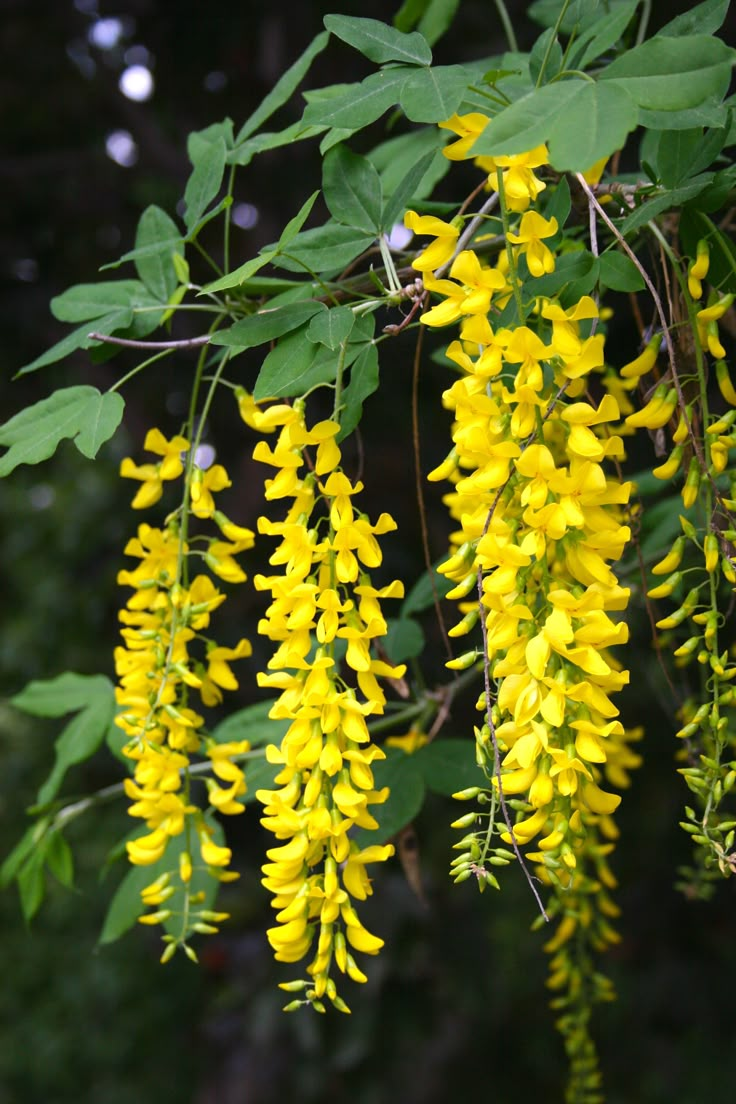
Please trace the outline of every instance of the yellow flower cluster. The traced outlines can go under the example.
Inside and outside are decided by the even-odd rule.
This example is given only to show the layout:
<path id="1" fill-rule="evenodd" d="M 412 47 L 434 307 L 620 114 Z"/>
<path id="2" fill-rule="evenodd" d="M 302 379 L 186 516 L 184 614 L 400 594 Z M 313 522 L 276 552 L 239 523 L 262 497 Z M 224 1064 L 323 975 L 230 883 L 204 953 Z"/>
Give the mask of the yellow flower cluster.
<path id="1" fill-rule="evenodd" d="M 259 518 L 258 531 L 280 541 L 269 562 L 281 571 L 254 579 L 255 588 L 270 593 L 272 600 L 258 630 L 278 646 L 258 684 L 280 692 L 269 716 L 291 722 L 280 747 L 267 748 L 268 760 L 281 766 L 276 789 L 256 792 L 265 807 L 262 823 L 281 842 L 267 851 L 263 884 L 272 892 L 277 924 L 267 932 L 277 960 L 294 963 L 307 956 L 316 940 L 316 950 L 307 970 L 311 980 L 284 983 L 284 990 L 305 993 L 287 1005 L 288 1011 L 306 1002 L 323 1012 L 325 995 L 339 1011 L 348 1012 L 330 973 L 333 961 L 355 981 L 366 981 L 351 951 L 376 954 L 384 942 L 363 926 L 353 904 L 372 893 L 365 866 L 389 858 L 393 845 L 360 847 L 350 829 L 376 829 L 369 807 L 386 799 L 388 790 L 375 791 L 371 764 L 385 755 L 370 739 L 366 718 L 384 712 L 385 696 L 378 679 L 402 677 L 404 666 L 394 667 L 372 655 L 372 644 L 388 631 L 379 600 L 403 596 L 402 583 L 394 582 L 380 589 L 373 586 L 368 571 L 379 566 L 383 557 L 376 537 L 396 528 L 394 520 L 384 512 L 374 524 L 353 503 L 363 484 L 353 483 L 341 469 L 337 421 L 322 421 L 307 430 L 302 403 L 276 404 L 260 412 L 247 395 L 240 395 L 242 417 L 260 431 L 280 431 L 274 448 L 259 440 L 253 457 L 275 469 L 265 484 L 267 501 L 287 500 L 283 521 Z M 303 473 L 307 448 L 315 449 L 313 469 Z"/>
<path id="2" fill-rule="evenodd" d="M 143 904 L 156 910 L 141 917 L 143 923 L 182 922 L 180 934 L 164 936 L 168 944 L 163 956 L 168 959 L 179 944 L 193 955 L 185 940 L 189 931 L 217 930 L 192 909 L 198 895 L 188 892 L 193 870 L 200 865 L 221 881 L 238 875 L 225 872 L 231 858 L 230 849 L 213 841 L 213 830 L 202 809 L 208 807 L 228 815 L 244 811 L 241 799 L 246 790 L 244 772 L 234 759 L 250 749 L 246 740 L 219 744 L 204 732 L 204 718 L 189 704 L 190 693 L 195 690 L 205 707 L 219 703 L 223 692 L 239 686 L 229 664 L 252 653 L 249 642 L 243 639 L 233 648 L 222 647 L 208 637 L 211 613 L 226 599 L 206 573 L 189 580 L 188 563 L 195 554 L 186 538 L 190 510 L 197 517 L 214 518 L 228 540 L 203 536 L 204 551 L 196 551 L 214 574 L 231 583 L 246 579 L 234 556 L 254 543 L 252 531 L 236 526 L 214 507 L 212 492 L 230 484 L 226 472 L 218 464 L 204 472 L 192 465 L 185 474 L 185 504 L 171 514 L 164 529 L 142 524 L 124 552 L 139 561 L 134 569 L 120 571 L 117 582 L 134 590 L 121 614 L 123 645 L 115 650 L 115 664 L 119 682 L 115 695 L 120 709 L 116 722 L 129 738 L 122 751 L 135 764 L 133 776 L 124 782 L 132 816 L 143 819 L 149 831 L 126 844 L 129 858 L 134 865 L 153 865 L 164 858 L 171 839 L 185 834 L 175 870 L 167 871 L 142 891 Z M 132 505 L 140 509 L 155 503 L 162 496 L 163 482 L 184 476 L 189 442 L 181 436 L 167 441 L 158 429 L 149 431 L 144 448 L 163 457 L 159 463 L 136 466 L 129 458 L 122 461 L 121 474 L 142 481 Z M 206 802 L 193 799 L 190 765 L 195 755 L 209 761 L 212 776 L 204 779 Z M 190 651 L 196 643 L 201 658 Z"/>
<path id="3" fill-rule="evenodd" d="M 503 866 L 524 850 L 553 894 L 548 914 L 561 920 L 546 948 L 554 954 L 551 987 L 567 990 L 555 1000 L 572 1064 L 572 1084 L 595 1087 L 595 1050 L 586 1028 L 592 1001 L 610 997 L 611 985 L 591 968 L 590 955 L 617 938 L 608 920 L 617 911 L 607 892 L 615 882 L 605 859 L 616 833 L 611 817 L 621 798 L 603 788 L 605 776 L 617 786 L 627 784 L 626 768 L 638 764 L 611 698 L 629 679 L 608 649 L 627 640 L 627 625 L 616 618 L 626 607 L 630 591 L 620 586 L 611 565 L 619 560 L 631 535 L 625 515 L 631 488 L 610 470 L 625 454 L 618 432 L 620 381 L 607 382 L 597 303 L 588 296 L 563 304 L 537 295 L 533 281 L 554 270 L 554 256 L 543 240 L 554 237 L 558 224 L 530 209 L 545 185 L 531 171 L 544 163 L 547 152 L 542 149 L 479 166 L 496 172 L 506 244 L 494 266 L 484 265 L 473 249 L 449 256 L 451 281 L 424 277 L 427 289 L 445 297 L 421 317 L 430 327 L 460 321 L 460 336 L 445 352 L 461 373 L 442 398 L 454 415 L 452 452 L 428 478 L 449 480 L 453 486 L 444 499 L 458 527 L 452 537 L 453 553 L 439 570 L 455 584 L 448 597 L 459 599 L 464 616 L 449 635 L 463 637 L 481 624 L 483 643 L 448 664 L 458 670 L 484 662 L 490 690 L 478 701 L 485 722 L 476 732 L 479 759 L 491 782 L 485 794 L 474 787 L 457 795 L 461 800 L 478 796 L 486 811 L 462 816 L 454 826 L 465 829 L 487 820 L 455 846 L 461 852 L 452 864 L 456 882 L 475 875 L 481 887 L 499 884 L 488 866 Z M 471 140 L 482 128 L 482 116 L 465 116 L 445 124 L 462 138 L 445 152 L 452 158 L 471 155 Z M 602 375 L 602 395 L 594 399 L 589 386 L 593 374 Z M 493 326 L 493 318 L 503 310 L 506 325 Z M 506 847 L 489 846 L 496 832 Z M 415 219 L 414 229 L 430 231 Z"/>
<path id="4" fill-rule="evenodd" d="M 607 472 L 603 462 L 623 457 L 623 444 L 610 428 L 621 417 L 615 397 L 606 393 L 599 402 L 567 400 L 584 393 L 590 374 L 603 368 L 603 337 L 592 332 L 599 311 L 587 295 L 564 310 L 556 301 L 531 302 L 536 324 L 492 330 L 491 297 L 519 276 L 485 267 L 471 250 L 459 255 L 452 267 L 466 297 L 439 280 L 428 285 L 448 297 L 421 317 L 426 325 L 442 325 L 461 318 L 460 341 L 451 342 L 446 354 L 463 373 L 443 397 L 455 417 L 452 453 L 429 478 L 450 479 L 455 488 L 445 499 L 460 528 L 454 538 L 457 550 L 440 570 L 456 584 L 451 596 L 462 599 L 475 590 L 477 573 L 481 572 L 488 668 L 496 686 L 496 737 L 505 752 L 501 784 L 506 795 L 524 795 L 528 811 L 513 828 L 520 845 L 540 837 L 535 855 L 554 876 L 574 869 L 586 819 L 611 813 L 621 799 L 600 789 L 600 766 L 607 761 L 607 740 L 624 732 L 609 696 L 628 681 L 604 649 L 627 640 L 627 626 L 608 617 L 626 606 L 629 592 L 620 587 L 609 564 L 619 559 L 631 532 L 620 518 L 631 488 Z M 531 210 L 524 213 L 519 232 L 508 235 L 518 251 L 529 246 L 536 226 L 546 235 L 558 229 Z M 463 636 L 478 622 L 477 604 L 461 606 L 466 615 L 450 635 Z M 552 269 L 554 260 L 528 263 L 531 277 Z M 527 178 L 527 207 L 541 189 Z M 474 651 L 456 663 L 460 666 L 475 661 Z M 505 169 L 514 172 L 514 157 Z"/>

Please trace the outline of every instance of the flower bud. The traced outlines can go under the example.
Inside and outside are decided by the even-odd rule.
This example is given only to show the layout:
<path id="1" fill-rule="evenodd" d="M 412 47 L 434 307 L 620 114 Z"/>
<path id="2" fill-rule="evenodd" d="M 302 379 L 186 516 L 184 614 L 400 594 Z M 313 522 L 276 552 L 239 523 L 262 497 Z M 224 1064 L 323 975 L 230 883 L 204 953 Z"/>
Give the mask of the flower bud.
<path id="1" fill-rule="evenodd" d="M 664 582 L 653 588 L 647 591 L 647 597 L 657 599 L 670 596 L 674 590 L 682 580 L 682 573 L 678 571 L 669 576 Z"/>
<path id="2" fill-rule="evenodd" d="M 731 380 L 726 362 L 722 359 L 717 359 L 715 366 L 716 377 L 719 389 L 725 401 L 732 406 L 736 406 L 736 391 Z"/>
<path id="3" fill-rule="evenodd" d="M 624 366 L 620 371 L 621 377 L 625 379 L 637 379 L 650 371 L 654 367 L 662 340 L 662 333 L 657 333 L 650 340 L 641 354 L 633 361 Z"/>

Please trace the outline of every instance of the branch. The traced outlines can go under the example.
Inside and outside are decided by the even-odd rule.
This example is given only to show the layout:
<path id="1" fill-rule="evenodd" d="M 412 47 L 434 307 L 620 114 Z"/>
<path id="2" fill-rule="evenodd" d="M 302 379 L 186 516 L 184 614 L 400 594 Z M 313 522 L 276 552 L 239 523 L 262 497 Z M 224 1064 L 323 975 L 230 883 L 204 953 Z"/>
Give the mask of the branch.
<path id="1" fill-rule="evenodd" d="M 146 341 L 115 337 L 96 332 L 92 332 L 87 335 L 89 339 L 120 346 L 134 348 L 159 350 L 192 348 L 204 346 L 210 342 L 210 335 L 204 335 L 188 339 L 164 341 Z"/>

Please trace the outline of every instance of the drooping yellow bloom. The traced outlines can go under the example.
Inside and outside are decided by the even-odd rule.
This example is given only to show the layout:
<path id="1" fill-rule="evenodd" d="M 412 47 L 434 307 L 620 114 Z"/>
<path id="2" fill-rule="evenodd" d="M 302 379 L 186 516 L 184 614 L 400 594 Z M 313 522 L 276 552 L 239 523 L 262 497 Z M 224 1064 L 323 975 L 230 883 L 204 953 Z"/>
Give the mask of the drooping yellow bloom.
<path id="1" fill-rule="evenodd" d="M 182 920 L 180 935 L 166 937 L 165 962 L 180 944 L 191 957 L 194 953 L 186 941 L 193 931 L 217 930 L 203 916 L 188 887 L 195 866 L 208 868 L 217 880 L 227 878 L 231 851 L 215 842 L 203 812 L 208 806 L 226 815 L 243 812 L 242 796 L 246 789 L 244 772 L 236 760 L 248 751 L 247 741 L 218 744 L 205 734 L 204 719 L 189 703 L 191 694 L 197 692 L 206 706 L 220 702 L 223 690 L 238 688 L 228 662 L 250 655 L 250 644 L 243 639 L 231 650 L 201 637 L 213 610 L 225 600 L 207 575 L 198 574 L 188 583 L 187 563 L 191 554 L 182 521 L 191 497 L 193 514 L 206 519 L 214 514 L 213 493 L 230 483 L 223 468 L 216 466 L 203 473 L 195 470 L 188 478 L 189 491 L 196 483 L 199 493 L 187 494 L 180 510 L 172 513 L 163 531 L 143 523 L 124 551 L 139 561 L 136 568 L 119 572 L 118 581 L 134 590 L 121 614 L 123 645 L 115 650 L 115 664 L 119 682 L 115 695 L 121 710 L 116 720 L 129 739 L 122 752 L 134 763 L 133 776 L 123 783 L 130 801 L 129 814 L 145 821 L 147 832 L 126 843 L 129 860 L 137 866 L 165 862 L 170 841 L 185 834 L 188 845 L 168 870 L 141 893 L 143 906 L 158 910 L 140 917 L 145 924 Z M 180 478 L 184 473 L 182 457 L 190 447 L 184 438 L 166 439 L 156 430 L 146 436 L 146 448 L 164 457 L 160 463 L 134 470 L 144 480 L 133 506 L 155 503 L 162 493 L 162 481 Z M 251 531 L 234 525 L 218 510 L 217 524 L 238 538 L 234 544 L 207 537 L 203 558 L 215 574 L 233 583 L 246 578 L 233 556 L 254 543 Z M 205 779 L 206 802 L 198 802 L 191 792 L 189 766 L 196 755 L 210 760 L 214 777 Z M 166 900 L 167 909 L 157 908 Z"/>
<path id="2" fill-rule="evenodd" d="M 443 221 L 434 216 L 420 216 L 410 210 L 405 213 L 404 222 L 407 228 L 419 235 L 431 235 L 436 239 L 420 253 L 412 262 L 412 267 L 421 272 L 432 272 L 447 262 L 453 255 L 459 234 L 459 227 Z"/>
<path id="3" fill-rule="evenodd" d="M 526 256 L 529 269 L 532 276 L 537 277 L 553 272 L 555 266 L 554 257 L 550 249 L 544 245 L 543 239 L 551 237 L 557 233 L 558 225 L 556 218 L 545 219 L 535 211 L 529 211 L 523 213 L 518 233 L 508 232 L 508 240 L 519 247 L 519 252 Z"/>
<path id="4" fill-rule="evenodd" d="M 183 436 L 175 436 L 168 442 L 159 429 L 152 429 L 147 433 L 144 443 L 144 449 L 162 457 L 161 462 L 137 465 L 128 457 L 121 462 L 120 476 L 141 480 L 142 484 L 133 500 L 132 505 L 134 509 L 143 509 L 155 504 L 161 498 L 163 491 L 163 482 L 179 478 L 183 471 L 182 455 L 188 451 L 189 443 Z"/>
<path id="5" fill-rule="evenodd" d="M 307 430 L 300 402 L 271 415 L 270 423 L 282 426 L 274 450 L 257 445 L 253 456 L 277 470 L 267 487 L 284 486 L 288 522 L 259 518 L 259 530 L 282 539 L 269 561 L 284 573 L 255 577 L 255 588 L 270 592 L 272 600 L 258 630 L 278 645 L 259 684 L 281 691 L 270 715 L 290 722 L 280 747 L 268 746 L 268 760 L 279 765 L 278 789 L 257 791 L 264 808 L 263 824 L 281 842 L 267 851 L 263 884 L 272 892 L 277 924 L 266 933 L 278 961 L 297 962 L 312 952 L 307 983 L 287 983 L 286 990 L 303 987 L 306 1001 L 322 1011 L 325 995 L 340 1011 L 350 1011 L 336 992 L 332 966 L 359 982 L 366 980 L 351 952 L 378 953 L 383 941 L 363 927 L 351 900 L 363 900 L 372 890 L 365 866 L 389 858 L 393 845 L 359 848 L 350 830 L 377 827 L 369 807 L 386 799 L 388 790 L 376 791 L 371 765 L 385 755 L 370 739 L 366 718 L 384 712 L 385 696 L 378 678 L 399 678 L 405 671 L 373 656 L 372 643 L 388 631 L 378 599 L 403 595 L 400 582 L 376 589 L 367 572 L 381 564 L 382 554 L 376 537 L 396 527 L 393 519 L 383 513 L 374 524 L 354 504 L 363 485 L 352 482 L 340 468 L 341 454 L 334 440 L 340 426 L 335 422 L 322 422 Z M 313 473 L 302 474 L 305 448 L 317 447 Z M 296 514 L 288 505 L 289 497 L 306 508 Z M 343 661 L 336 646 L 346 643 Z"/>

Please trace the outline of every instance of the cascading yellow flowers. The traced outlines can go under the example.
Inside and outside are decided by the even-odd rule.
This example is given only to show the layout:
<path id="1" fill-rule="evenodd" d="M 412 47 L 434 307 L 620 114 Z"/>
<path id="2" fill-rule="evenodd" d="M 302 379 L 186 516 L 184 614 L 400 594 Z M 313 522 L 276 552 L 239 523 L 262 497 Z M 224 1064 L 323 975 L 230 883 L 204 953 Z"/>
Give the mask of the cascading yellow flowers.
<path id="1" fill-rule="evenodd" d="M 141 892 L 143 905 L 154 910 L 139 917 L 142 923 L 168 925 L 164 962 L 181 946 L 192 959 L 197 956 L 187 941 L 190 934 L 217 931 L 213 923 L 227 916 L 201 908 L 201 891 L 190 890 L 194 870 L 207 870 L 216 880 L 230 880 L 238 875 L 228 870 L 232 851 L 216 842 L 207 809 L 230 815 L 244 811 L 241 799 L 246 790 L 244 772 L 235 760 L 250 749 L 246 741 L 218 743 L 205 733 L 204 720 L 189 700 L 194 691 L 206 707 L 220 702 L 223 692 L 239 686 L 229 663 L 251 654 L 250 644 L 244 638 L 233 648 L 222 647 L 209 637 L 210 615 L 226 599 L 210 576 L 235 584 L 247 578 L 233 557 L 253 545 L 253 532 L 233 524 L 214 505 L 213 493 L 230 485 L 226 471 L 218 464 L 203 470 L 188 462 L 189 442 L 179 435 L 168 441 L 158 429 L 149 431 L 143 447 L 162 458 L 159 462 L 137 466 L 128 458 L 121 463 L 121 475 L 142 481 L 132 505 L 140 510 L 160 500 L 164 482 L 185 478 L 184 503 L 169 516 L 164 529 L 142 524 L 124 552 L 139 561 L 135 569 L 120 571 L 117 582 L 134 590 L 121 614 L 123 645 L 116 649 L 118 724 L 129 738 L 122 752 L 135 763 L 133 777 L 125 780 L 130 815 L 144 820 L 149 831 L 126 843 L 129 859 L 135 865 L 148 866 L 166 859 L 171 840 L 184 836 L 175 861 Z M 214 519 L 222 535 L 188 537 L 189 513 L 200 519 Z M 211 775 L 202 779 L 202 797 L 197 793 L 190 766 L 195 755 L 210 765 Z M 200 559 L 210 569 L 189 579 L 189 563 Z"/>
<path id="2" fill-rule="evenodd" d="M 385 696 L 378 679 L 402 677 L 404 666 L 393 667 L 372 654 L 372 645 L 388 631 L 379 600 L 403 596 L 402 583 L 373 587 L 369 572 L 380 565 L 382 556 L 377 537 L 395 528 L 395 521 L 384 512 L 374 524 L 353 504 L 363 485 L 352 482 L 340 467 L 341 453 L 335 439 L 341 426 L 330 419 L 306 428 L 303 403 L 273 405 L 262 411 L 241 394 L 241 413 L 258 431 L 280 430 L 274 449 L 259 441 L 253 458 L 275 469 L 266 482 L 265 499 L 289 503 L 282 521 L 259 518 L 258 531 L 280 541 L 269 562 L 281 571 L 254 579 L 255 588 L 270 593 L 272 599 L 258 630 L 278 646 L 258 684 L 280 692 L 269 716 L 291 722 L 280 747 L 268 746 L 268 759 L 282 767 L 275 781 L 280 788 L 256 792 L 264 807 L 263 825 L 280 841 L 267 851 L 263 883 L 272 894 L 277 923 L 267 933 L 277 961 L 295 963 L 313 954 L 306 971 L 310 978 L 282 984 L 285 991 L 304 994 L 286 1005 L 288 1011 L 307 1003 L 322 1012 L 326 996 L 339 1011 L 350 1011 L 338 993 L 331 966 L 361 983 L 367 979 L 351 953 L 377 954 L 384 942 L 362 925 L 354 904 L 373 892 L 365 867 L 393 855 L 393 845 L 361 847 L 351 830 L 377 828 L 369 807 L 386 799 L 388 790 L 375 791 L 371 764 L 385 755 L 371 740 L 366 718 L 383 713 Z M 303 473 L 307 448 L 315 450 L 313 469 Z"/>
<path id="3" fill-rule="evenodd" d="M 627 625 L 616 618 L 626 607 L 630 591 L 620 586 L 611 565 L 619 560 L 631 535 L 625 516 L 631 487 L 609 469 L 624 456 L 622 439 L 614 430 L 621 417 L 614 386 L 594 400 L 587 386 L 604 367 L 603 336 L 595 332 L 600 311 L 588 295 L 566 305 L 534 296 L 533 280 L 554 271 L 554 256 L 544 239 L 553 239 L 558 223 L 529 209 L 545 186 L 531 171 L 545 162 L 542 150 L 498 159 L 480 168 L 496 170 L 506 244 L 495 266 L 487 266 L 471 248 L 454 259 L 449 280 L 424 279 L 426 288 L 446 298 L 423 314 L 422 322 L 433 327 L 460 320 L 460 341 L 451 342 L 446 354 L 461 373 L 442 398 L 454 416 L 452 452 L 428 478 L 449 480 L 454 486 L 444 499 L 459 527 L 452 537 L 453 553 L 439 570 L 455 584 L 448 597 L 459 599 L 464 617 L 449 635 L 463 637 L 482 620 L 483 642 L 448 665 L 461 670 L 482 659 L 492 692 L 478 701 L 485 719 L 476 731 L 478 760 L 491 780 L 488 792 L 474 788 L 456 796 L 484 801 L 479 813 L 461 816 L 455 827 L 474 828 L 458 845 L 452 871 L 458 882 L 475 875 L 481 885 L 499 885 L 491 869 L 525 853 L 553 893 L 547 914 L 560 920 L 547 948 L 554 956 L 551 979 L 560 1026 L 571 1060 L 570 1099 L 595 1100 L 598 1081 L 594 1048 L 586 1027 L 592 1001 L 610 998 L 611 984 L 591 967 L 590 954 L 618 938 L 608 922 L 617 911 L 606 891 L 616 883 L 605 860 L 616 832 L 611 817 L 621 798 L 604 787 L 606 779 L 626 785 L 625 767 L 638 763 L 611 698 L 629 679 L 607 649 L 627 640 Z M 475 116 L 451 119 L 446 125 L 462 138 L 446 152 L 452 158 L 473 156 L 469 136 L 480 133 L 484 124 Z M 492 318 L 514 293 L 514 322 L 493 329 Z M 521 256 L 529 276 L 521 277 Z M 504 846 L 491 846 L 495 835 Z"/>

